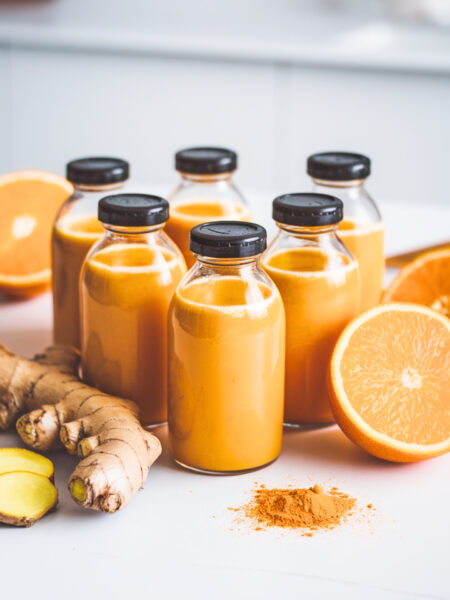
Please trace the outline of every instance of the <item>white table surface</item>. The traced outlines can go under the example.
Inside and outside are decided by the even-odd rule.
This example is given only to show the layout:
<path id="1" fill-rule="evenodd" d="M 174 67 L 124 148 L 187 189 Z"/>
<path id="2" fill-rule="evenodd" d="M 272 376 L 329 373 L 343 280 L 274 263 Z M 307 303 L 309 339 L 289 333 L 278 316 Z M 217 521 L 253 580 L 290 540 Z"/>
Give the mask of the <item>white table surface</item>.
<path id="1" fill-rule="evenodd" d="M 155 598 L 271 598 L 346 599 L 450 598 L 449 539 L 450 455 L 417 464 L 401 465 L 379 461 L 356 447 L 335 427 L 315 431 L 286 433 L 281 457 L 265 470 L 237 476 L 213 477 L 185 472 L 174 465 L 165 451 L 152 469 L 144 488 L 126 509 L 111 516 L 79 508 L 70 497 L 65 485 L 77 459 L 60 452 L 48 455 L 54 460 L 60 499 L 59 508 L 27 530 L 0 525 L 1 599 L 89 599 L 150 597 Z M 309 538 L 287 530 L 253 531 L 250 527 L 233 523 L 237 514 L 226 509 L 244 503 L 256 481 L 273 487 L 293 484 L 303 487 L 319 482 L 326 487 L 336 486 L 357 498 L 361 508 L 373 502 L 370 520 L 361 514 L 333 531 L 320 532 Z M 48 293 L 30 301 L 0 304 L 0 342 L 29 357 L 51 342 L 51 299 Z M 439 241 L 449 232 L 450 211 L 421 210 L 398 205 L 385 208 L 388 251 L 408 249 L 420 238 Z M 0 446 L 20 446 L 19 438 L 14 432 L 0 433 Z M 156 432 L 166 446 L 165 428 Z"/>

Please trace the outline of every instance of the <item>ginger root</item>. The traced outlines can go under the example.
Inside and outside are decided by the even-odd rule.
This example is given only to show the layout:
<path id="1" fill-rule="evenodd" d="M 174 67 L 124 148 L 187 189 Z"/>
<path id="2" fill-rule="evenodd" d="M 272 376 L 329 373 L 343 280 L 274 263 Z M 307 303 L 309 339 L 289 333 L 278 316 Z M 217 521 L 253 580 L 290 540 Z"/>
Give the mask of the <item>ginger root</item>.
<path id="1" fill-rule="evenodd" d="M 157 438 L 142 427 L 138 419 L 138 408 L 133 402 L 106 394 L 82 382 L 78 377 L 78 355 L 68 347 L 52 347 L 32 360 L 26 360 L 0 345 L 0 429 L 5 429 L 18 419 L 16 428 L 23 441 L 34 449 L 43 450 L 53 449 L 62 443 L 70 454 L 77 454 L 82 458 L 69 479 L 69 490 L 74 500 L 83 506 L 107 512 L 115 512 L 128 504 L 138 490 L 142 488 L 151 466 L 161 453 L 161 445 Z"/>
<path id="2" fill-rule="evenodd" d="M 0 474 L 0 522 L 18 526 L 24 526 L 28 527 L 56 506 L 58 499 L 58 493 L 56 488 L 50 480 L 43 475 L 31 472 L 21 471 Z"/>

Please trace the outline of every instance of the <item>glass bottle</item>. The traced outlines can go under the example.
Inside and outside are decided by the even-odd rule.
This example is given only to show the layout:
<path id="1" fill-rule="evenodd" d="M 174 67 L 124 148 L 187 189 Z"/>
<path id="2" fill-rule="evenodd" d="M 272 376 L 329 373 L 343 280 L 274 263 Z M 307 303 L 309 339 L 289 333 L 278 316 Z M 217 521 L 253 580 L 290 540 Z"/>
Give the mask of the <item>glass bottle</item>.
<path id="1" fill-rule="evenodd" d="M 97 218 L 97 207 L 99 199 L 110 191 L 122 189 L 129 176 L 129 164 L 124 160 L 108 157 L 90 157 L 71 161 L 66 165 L 67 179 L 73 183 L 75 192 L 62 206 L 57 214 L 52 231 L 52 279 L 53 301 L 53 335 L 55 343 L 80 348 L 79 297 L 79 280 L 82 264 L 91 246 L 103 236 L 104 230 Z"/>
<path id="2" fill-rule="evenodd" d="M 160 197 L 140 194 L 120 194 L 101 198 L 98 208 L 98 217 L 105 229 L 104 237 L 90 250 L 82 269 L 80 290 L 81 300 L 81 357 L 83 378 L 90 384 L 105 392 L 134 400 L 140 408 L 141 422 L 146 426 L 154 426 L 167 420 L 167 313 L 175 288 L 186 272 L 185 262 L 180 251 L 162 229 L 169 216 L 169 203 Z"/>
<path id="3" fill-rule="evenodd" d="M 183 149 L 175 154 L 175 168 L 180 173 L 181 181 L 169 197 L 171 208 L 171 215 L 167 228 L 167 232 L 178 245 L 183 252 L 188 268 L 194 264 L 195 258 L 189 250 L 189 233 L 192 228 L 199 224 L 216 220 L 231 220 L 248 221 L 250 217 L 250 212 L 241 193 L 236 187 L 232 180 L 233 173 L 237 168 L 237 156 L 235 152 L 224 148 L 202 147 Z"/>
<path id="4" fill-rule="evenodd" d="M 198 260 L 179 285 L 173 299 L 169 313 L 169 430 L 173 458 L 182 466 L 202 472 L 227 473 L 249 470 L 268 464 L 277 457 L 281 449 L 284 385 L 284 350 L 285 320 L 283 306 L 278 290 L 259 264 L 259 256 L 266 246 L 266 230 L 257 224 L 237 222 L 214 222 L 197 226 L 191 231 L 190 248 Z"/>
<path id="5" fill-rule="evenodd" d="M 317 193 L 331 194 L 341 199 L 344 204 L 344 219 L 339 225 L 339 235 L 358 261 L 361 279 L 361 310 L 365 310 L 374 306 L 380 301 L 382 291 L 384 271 L 384 227 L 381 215 L 377 206 L 365 188 L 365 182 L 371 171 L 370 159 L 366 156 L 359 154 L 343 152 L 327 152 L 311 155 L 307 160 L 307 171 L 313 181 L 313 191 Z"/>
<path id="6" fill-rule="evenodd" d="M 326 382 L 328 365 L 333 347 L 344 327 L 359 312 L 360 292 L 359 270 L 356 261 L 336 233 L 343 214 L 343 203 L 332 195 L 312 194 L 286 194 L 273 200 L 273 217 L 279 229 L 278 234 L 262 257 L 262 265 L 279 289 L 286 312 L 286 358 L 285 425 L 313 426 L 334 421 L 329 404 Z"/>

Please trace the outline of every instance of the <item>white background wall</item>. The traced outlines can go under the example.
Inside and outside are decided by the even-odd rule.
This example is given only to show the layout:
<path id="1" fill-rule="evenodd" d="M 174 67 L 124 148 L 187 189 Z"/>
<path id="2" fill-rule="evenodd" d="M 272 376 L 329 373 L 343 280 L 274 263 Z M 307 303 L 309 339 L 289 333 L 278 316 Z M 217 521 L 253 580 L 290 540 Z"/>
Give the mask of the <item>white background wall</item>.
<path id="1" fill-rule="evenodd" d="M 325 2 L 318 3 L 323 13 L 315 13 L 310 2 L 301 2 L 302 14 L 294 1 L 262 2 L 256 19 L 236 11 L 236 28 L 231 19 L 240 4 L 230 1 L 222 30 L 217 14 L 208 35 L 208 14 L 200 21 L 202 2 L 193 3 L 197 11 L 190 18 L 184 2 L 155 3 L 130 2 L 126 14 L 114 3 L 65 0 L 22 5 L 20 10 L 0 7 L 0 172 L 24 168 L 40 168 L 63 173 L 66 161 L 87 154 L 114 154 L 130 160 L 135 179 L 167 185 L 174 181 L 173 153 L 182 146 L 203 144 L 224 145 L 237 150 L 240 156 L 239 182 L 243 187 L 270 188 L 276 192 L 302 190 L 309 185 L 303 170 L 308 153 L 338 148 L 366 153 L 374 160 L 370 188 L 376 197 L 390 200 L 432 204 L 449 202 L 448 179 L 450 156 L 450 70 L 398 61 L 408 57 L 406 48 L 397 49 L 390 39 L 394 69 L 384 48 L 370 55 L 355 43 L 338 62 L 333 59 L 332 32 L 341 34 L 346 23 L 356 27 L 370 25 L 375 3 L 371 2 L 371 11 L 363 15 L 348 9 L 354 3 Z M 436 59 L 450 57 L 450 35 L 446 36 L 435 53 Z M 181 13 L 171 22 L 170 16 L 178 5 Z M 301 46 L 304 34 L 309 44 Z M 102 9 L 110 15 L 102 20 Z"/>

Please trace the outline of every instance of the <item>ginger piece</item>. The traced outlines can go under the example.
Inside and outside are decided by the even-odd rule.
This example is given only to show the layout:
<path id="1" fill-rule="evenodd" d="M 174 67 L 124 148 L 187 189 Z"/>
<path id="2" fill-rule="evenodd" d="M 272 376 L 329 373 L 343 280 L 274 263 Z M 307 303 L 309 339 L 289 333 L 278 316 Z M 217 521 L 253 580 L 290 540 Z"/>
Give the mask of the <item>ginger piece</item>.
<path id="1" fill-rule="evenodd" d="M 0 474 L 0 522 L 12 525 L 29 527 L 35 522 L 56 506 L 58 499 L 58 493 L 56 488 L 52 482 L 46 476 L 35 473 L 23 471 L 17 471 Z"/>
<path id="2" fill-rule="evenodd" d="M 27 471 L 43 475 L 53 482 L 54 478 L 54 465 L 50 460 L 42 455 L 23 448 L 5 447 L 7 448 L 0 448 L 0 474 L 17 471 Z"/>
<path id="3" fill-rule="evenodd" d="M 26 444 L 38 450 L 51 450 L 62 443 L 70 454 L 77 454 L 82 458 L 69 479 L 69 489 L 73 499 L 83 506 L 107 512 L 114 512 L 127 505 L 144 483 L 151 466 L 161 453 L 161 445 L 158 439 L 142 427 L 138 419 L 138 408 L 133 402 L 106 394 L 82 382 L 78 377 L 78 354 L 69 348 L 54 346 L 32 360 L 26 360 L 0 345 L 0 429 L 6 429 L 21 415 L 16 424 L 17 431 Z"/>

